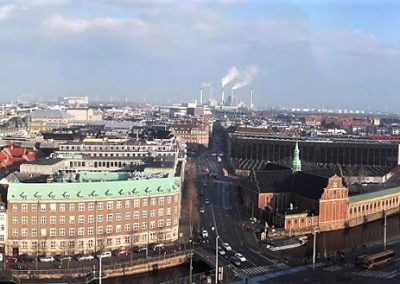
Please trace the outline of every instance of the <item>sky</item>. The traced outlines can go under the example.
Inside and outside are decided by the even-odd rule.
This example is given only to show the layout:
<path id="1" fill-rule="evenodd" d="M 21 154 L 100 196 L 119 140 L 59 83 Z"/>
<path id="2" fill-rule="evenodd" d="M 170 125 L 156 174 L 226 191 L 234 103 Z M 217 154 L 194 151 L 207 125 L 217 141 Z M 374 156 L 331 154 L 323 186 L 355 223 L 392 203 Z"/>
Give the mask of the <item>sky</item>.
<path id="1" fill-rule="evenodd" d="M 47 100 L 62 96 L 88 95 L 93 100 L 147 102 L 168 104 L 198 99 L 202 85 L 205 98 L 221 96 L 221 80 L 234 66 L 237 70 L 235 78 L 224 86 L 225 93 L 230 93 L 233 86 L 240 85 L 234 94 L 248 103 L 250 88 L 254 89 L 255 104 L 260 108 L 273 106 L 322 107 L 400 112 L 400 1 L 340 0 L 335 1 L 265 0 L 186 0 L 0 0 L 0 101 L 11 101 L 20 98 L 35 100 Z"/>

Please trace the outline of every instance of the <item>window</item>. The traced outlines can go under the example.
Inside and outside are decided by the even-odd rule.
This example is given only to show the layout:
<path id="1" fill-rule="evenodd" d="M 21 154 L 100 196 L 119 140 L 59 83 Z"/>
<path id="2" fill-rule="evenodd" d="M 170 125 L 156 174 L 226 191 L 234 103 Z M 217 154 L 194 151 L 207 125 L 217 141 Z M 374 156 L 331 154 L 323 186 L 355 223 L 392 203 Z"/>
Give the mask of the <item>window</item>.
<path id="1" fill-rule="evenodd" d="M 151 209 L 150 212 L 150 217 L 154 217 L 155 215 L 155 209 Z"/>
<path id="2" fill-rule="evenodd" d="M 69 206 L 69 210 L 70 212 L 74 212 L 75 210 L 75 204 L 70 204 Z"/>
<path id="3" fill-rule="evenodd" d="M 107 204 L 107 210 L 109 210 L 113 209 L 113 201 L 108 201 Z"/>
<path id="4" fill-rule="evenodd" d="M 122 201 L 116 201 L 116 209 L 121 209 L 122 205 Z"/>
<path id="5" fill-rule="evenodd" d="M 110 225 L 109 224 L 106 228 L 106 232 L 107 234 L 111 234 L 112 232 L 113 227 Z"/>
<path id="6" fill-rule="evenodd" d="M 69 224 L 75 224 L 75 216 L 69 216 Z"/>
<path id="7" fill-rule="evenodd" d="M 31 237 L 37 237 L 37 229 L 31 229 Z"/>
<path id="8" fill-rule="evenodd" d="M 60 241 L 60 248 L 65 248 L 65 241 Z"/>
<path id="9" fill-rule="evenodd" d="M 126 200 L 125 203 L 125 208 L 129 209 L 130 207 L 130 200 Z"/>
<path id="10" fill-rule="evenodd" d="M 12 206 L 12 210 L 13 212 L 17 212 L 18 210 L 18 205 L 17 204 L 13 204 Z"/>
<path id="11" fill-rule="evenodd" d="M 60 212 L 65 212 L 65 204 L 60 204 L 59 206 Z"/>
<path id="12" fill-rule="evenodd" d="M 111 238 L 107 238 L 106 243 L 107 246 L 111 246 L 112 244 L 112 239 Z"/>
<path id="13" fill-rule="evenodd" d="M 50 248 L 54 249 L 56 246 L 56 242 L 55 241 L 51 241 L 50 244 Z"/>
<path id="14" fill-rule="evenodd" d="M 112 214 L 107 214 L 106 217 L 107 222 L 112 222 L 113 216 Z"/>
<path id="15" fill-rule="evenodd" d="M 167 207 L 169 208 L 166 208 L 166 216 L 170 216 L 171 214 L 171 208 Z"/>
<path id="16" fill-rule="evenodd" d="M 130 215 L 131 217 L 130 212 L 126 212 L 125 215 L 125 219 L 126 221 L 130 220 Z"/>
<path id="17" fill-rule="evenodd" d="M 151 206 L 154 206 L 156 203 L 156 198 L 151 198 L 150 203 Z"/>
<path id="18" fill-rule="evenodd" d="M 37 205 L 36 204 L 32 204 L 31 206 L 31 210 L 32 212 L 36 212 L 37 210 Z"/>
<path id="19" fill-rule="evenodd" d="M 50 216 L 50 224 L 54 225 L 55 223 L 56 225 L 56 216 Z"/>
<path id="20" fill-rule="evenodd" d="M 134 231 L 138 231 L 139 227 L 139 223 L 134 223 L 133 225 L 133 229 Z"/>
<path id="21" fill-rule="evenodd" d="M 145 197 L 143 200 L 142 198 L 142 206 L 145 207 L 148 205 L 148 201 Z"/>
<path id="22" fill-rule="evenodd" d="M 65 219 L 66 221 L 65 216 L 60 216 L 59 221 L 60 224 L 65 224 Z"/>
<path id="23" fill-rule="evenodd" d="M 94 228 L 93 227 L 89 227 L 88 230 L 88 235 L 93 235 L 94 233 Z"/>
<path id="24" fill-rule="evenodd" d="M 103 222 L 103 215 L 98 215 L 97 218 L 97 222 L 99 223 Z"/>
<path id="25" fill-rule="evenodd" d="M 159 205 L 164 205 L 164 197 L 159 197 Z"/>
<path id="26" fill-rule="evenodd" d="M 22 243 L 22 247 L 23 249 L 27 249 L 28 245 L 28 242 L 27 241 L 23 241 Z"/>
<path id="27" fill-rule="evenodd" d="M 130 230 L 130 224 L 125 224 L 124 228 L 125 232 L 131 231 Z"/>
<path id="28" fill-rule="evenodd" d="M 41 224 L 46 224 L 46 217 L 45 216 L 41 216 Z"/>
<path id="29" fill-rule="evenodd" d="M 31 245 L 32 247 L 32 249 L 36 250 L 38 246 L 37 243 L 37 241 L 32 241 Z"/>
<path id="30" fill-rule="evenodd" d="M 163 220 L 158 220 L 158 227 L 163 227 L 163 222 L 164 224 Z"/>
<path id="31" fill-rule="evenodd" d="M 138 199 L 134 199 L 134 208 L 138 208 L 139 206 L 139 200 Z"/>
<path id="32" fill-rule="evenodd" d="M 22 204 L 22 212 L 25 212 L 23 213 L 27 212 L 28 206 L 27 204 Z"/>
<path id="33" fill-rule="evenodd" d="M 142 229 L 146 229 L 147 227 L 147 223 L 146 222 L 142 222 Z"/>
<path id="34" fill-rule="evenodd" d="M 78 223 L 83 224 L 85 221 L 85 216 L 83 215 L 79 215 L 78 218 Z"/>
<path id="35" fill-rule="evenodd" d="M 55 228 L 51 228 L 50 231 L 50 237 L 55 237 L 56 235 L 56 229 Z"/>
<path id="36" fill-rule="evenodd" d="M 85 204 L 83 203 L 79 203 L 78 206 L 78 211 L 83 212 L 85 209 Z"/>
<path id="37" fill-rule="evenodd" d="M 125 236 L 125 240 L 124 238 L 125 244 L 129 244 L 131 240 L 131 237 L 129 235 Z"/>
<path id="38" fill-rule="evenodd" d="M 138 220 L 139 218 L 139 211 L 134 211 L 134 215 L 133 216 L 134 220 Z"/>
<path id="39" fill-rule="evenodd" d="M 84 228 L 80 227 L 82 228 L 78 228 L 78 234 L 79 236 L 83 236 L 84 234 Z"/>
<path id="40" fill-rule="evenodd" d="M 147 218 L 147 210 L 143 210 L 142 213 L 142 218 Z"/>
<path id="41" fill-rule="evenodd" d="M 94 215 L 89 215 L 88 218 L 88 223 L 94 223 Z"/>
<path id="42" fill-rule="evenodd" d="M 88 203 L 88 209 L 89 211 L 93 211 L 94 209 L 94 203 Z"/>
<path id="43" fill-rule="evenodd" d="M 14 216 L 13 218 L 12 216 L 12 224 L 18 224 L 18 217 Z"/>
<path id="44" fill-rule="evenodd" d="M 28 229 L 24 228 L 21 230 L 21 233 L 22 237 L 27 237 L 28 233 Z"/>
<path id="45" fill-rule="evenodd" d="M 166 220 L 166 225 L 167 227 L 171 226 L 171 220 L 169 219 Z"/>
<path id="46" fill-rule="evenodd" d="M 75 234 L 75 229 L 74 228 L 70 228 L 69 231 L 69 236 L 74 236 Z"/>
<path id="47" fill-rule="evenodd" d="M 156 225 L 155 221 L 151 221 L 150 224 L 150 229 L 154 229 L 156 226 Z"/>
<path id="48" fill-rule="evenodd" d="M 51 212 L 55 212 L 56 210 L 56 205 L 57 204 L 54 203 L 50 204 L 50 210 Z"/>
<path id="49" fill-rule="evenodd" d="M 120 233 L 121 231 L 121 225 L 116 225 L 116 233 Z"/>
<path id="50" fill-rule="evenodd" d="M 167 204 L 171 204 L 172 199 L 171 196 L 168 196 L 167 199 Z"/>
<path id="51" fill-rule="evenodd" d="M 65 228 L 60 228 L 59 231 L 59 235 L 63 237 L 64 235 L 65 237 L 65 231 L 66 233 Z"/>
<path id="52" fill-rule="evenodd" d="M 121 239 L 122 238 L 118 237 L 116 239 L 116 245 L 120 245 L 121 243 Z"/>
<path id="53" fill-rule="evenodd" d="M 164 209 L 162 208 L 161 207 L 158 211 L 158 216 L 160 217 L 164 216 Z"/>
<path id="54" fill-rule="evenodd" d="M 99 202 L 97 205 L 97 210 L 103 210 L 103 205 L 104 207 L 103 202 Z"/>
<path id="55" fill-rule="evenodd" d="M 22 224 L 25 225 L 27 224 L 27 218 L 28 220 L 27 216 L 23 216 L 21 222 L 22 220 Z"/>

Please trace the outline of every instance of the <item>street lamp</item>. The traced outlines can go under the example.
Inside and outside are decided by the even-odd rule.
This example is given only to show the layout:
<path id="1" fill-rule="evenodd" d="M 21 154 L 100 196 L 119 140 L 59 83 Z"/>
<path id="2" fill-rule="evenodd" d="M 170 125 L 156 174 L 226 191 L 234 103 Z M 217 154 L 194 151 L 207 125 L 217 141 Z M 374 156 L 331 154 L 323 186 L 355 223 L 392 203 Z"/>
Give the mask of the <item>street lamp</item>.
<path id="1" fill-rule="evenodd" d="M 316 227 L 314 227 L 313 236 L 313 269 L 315 269 L 316 255 Z"/>
<path id="2" fill-rule="evenodd" d="M 384 213 L 384 241 L 383 239 L 384 250 L 386 250 L 387 240 L 387 215 L 385 211 Z"/>
<path id="3" fill-rule="evenodd" d="M 215 228 L 216 227 L 212 227 L 212 230 L 216 232 L 216 238 L 215 243 L 216 241 L 215 248 L 215 255 L 216 259 L 215 264 L 215 283 L 218 283 L 218 241 L 220 237 L 219 236 Z"/>

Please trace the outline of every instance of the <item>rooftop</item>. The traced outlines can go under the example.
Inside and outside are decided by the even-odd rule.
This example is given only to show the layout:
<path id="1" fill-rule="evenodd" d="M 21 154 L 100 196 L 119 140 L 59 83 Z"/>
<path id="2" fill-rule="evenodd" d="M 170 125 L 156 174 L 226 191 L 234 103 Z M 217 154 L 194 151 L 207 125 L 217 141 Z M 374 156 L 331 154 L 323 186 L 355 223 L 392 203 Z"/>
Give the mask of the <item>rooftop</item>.
<path id="1" fill-rule="evenodd" d="M 180 191 L 180 177 L 174 177 L 172 174 L 165 177 L 133 180 L 117 181 L 90 182 L 56 183 L 20 183 L 10 182 L 8 190 L 8 201 L 38 200 L 50 200 L 89 199 L 110 199 L 126 197 L 130 196 L 134 197 L 164 194 L 178 192 Z"/>

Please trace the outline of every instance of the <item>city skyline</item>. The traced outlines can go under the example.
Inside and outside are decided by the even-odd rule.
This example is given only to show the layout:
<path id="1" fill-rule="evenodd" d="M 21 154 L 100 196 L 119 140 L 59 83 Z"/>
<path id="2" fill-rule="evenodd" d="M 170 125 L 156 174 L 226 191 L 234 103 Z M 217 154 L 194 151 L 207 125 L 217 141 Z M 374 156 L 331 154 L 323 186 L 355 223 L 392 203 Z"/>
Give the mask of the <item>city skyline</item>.
<path id="1" fill-rule="evenodd" d="M 398 76 L 400 69 L 400 39 L 395 33 L 399 24 L 400 5 L 394 1 L 377 2 L 373 1 L 327 1 L 322 4 L 317 1 L 257 1 L 233 0 L 209 1 L 155 1 L 125 0 L 115 1 L 21 0 L 17 1 L 2 1 L 0 5 L 0 52 L 2 84 L 1 99 L 10 101 L 21 95 L 45 100 L 68 95 L 89 95 L 91 99 L 124 101 L 127 96 L 129 101 L 161 103 L 198 100 L 200 87 L 212 82 L 214 99 L 221 97 L 221 80 L 233 66 L 243 73 L 251 66 L 255 71 L 249 84 L 236 92 L 241 100 L 248 101 L 251 86 L 255 89 L 254 103 L 260 107 L 276 105 L 375 110 L 397 112 L 396 90 L 400 87 Z M 227 84 L 225 94 L 228 94 L 238 80 Z M 210 91 L 204 86 L 204 95 L 207 99 Z"/>

